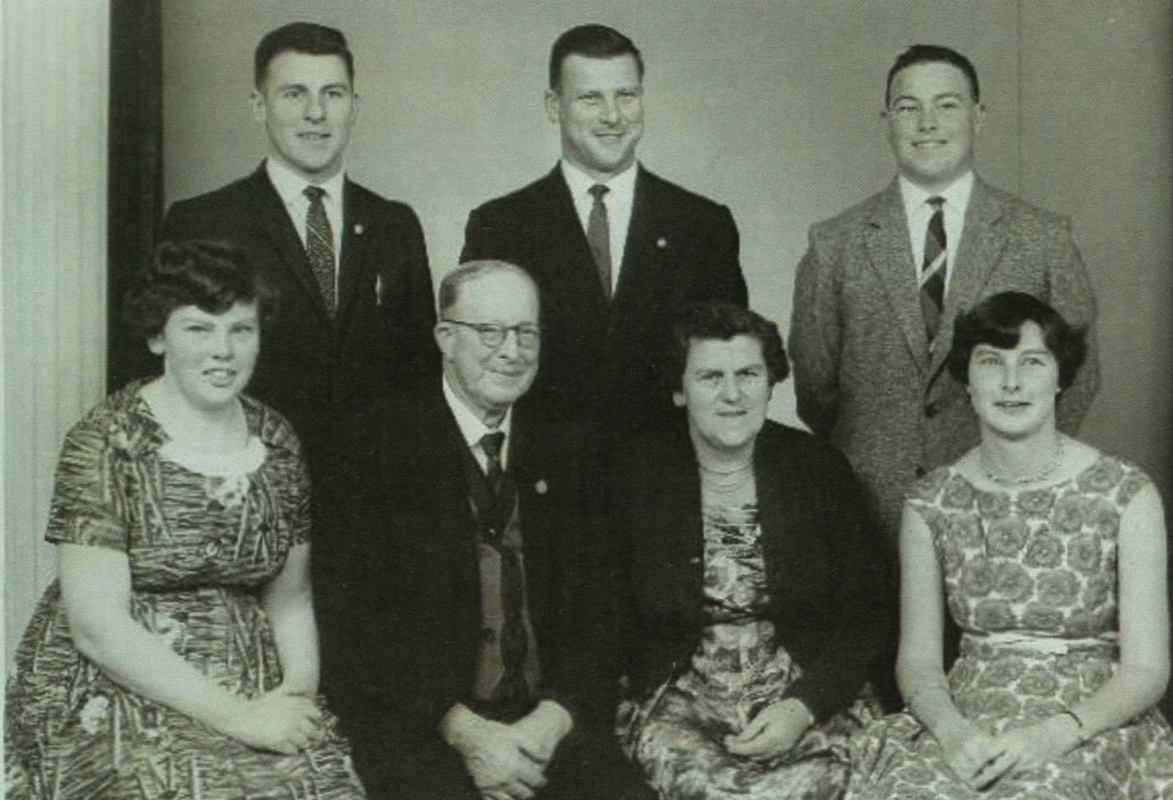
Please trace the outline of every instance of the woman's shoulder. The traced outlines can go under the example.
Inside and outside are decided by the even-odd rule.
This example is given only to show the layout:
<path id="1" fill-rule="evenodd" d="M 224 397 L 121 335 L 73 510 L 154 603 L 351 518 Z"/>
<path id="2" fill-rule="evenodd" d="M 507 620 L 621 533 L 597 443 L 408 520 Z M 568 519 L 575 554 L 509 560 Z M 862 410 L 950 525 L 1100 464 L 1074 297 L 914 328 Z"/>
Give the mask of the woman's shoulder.
<path id="1" fill-rule="evenodd" d="M 292 425 L 279 411 L 248 395 L 242 394 L 239 399 L 244 410 L 250 433 L 256 436 L 269 448 L 287 451 L 296 457 L 301 451 L 300 441 Z"/>
<path id="2" fill-rule="evenodd" d="M 122 452 L 132 457 L 137 456 L 150 449 L 157 449 L 162 441 L 161 429 L 150 413 L 141 396 L 141 389 L 147 383 L 147 379 L 136 379 L 108 396 L 88 411 L 70 428 L 65 437 L 64 448 L 69 449 L 92 449 L 98 447 Z"/>

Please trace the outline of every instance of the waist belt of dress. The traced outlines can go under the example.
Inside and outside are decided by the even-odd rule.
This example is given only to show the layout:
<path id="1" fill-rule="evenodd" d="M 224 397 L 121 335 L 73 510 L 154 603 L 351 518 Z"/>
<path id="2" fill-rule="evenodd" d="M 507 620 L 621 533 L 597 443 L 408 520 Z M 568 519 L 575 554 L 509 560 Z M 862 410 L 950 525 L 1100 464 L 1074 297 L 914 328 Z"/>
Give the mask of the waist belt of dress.
<path id="1" fill-rule="evenodd" d="M 986 644 L 998 647 L 1050 655 L 1062 655 L 1075 651 L 1102 650 L 1114 650 L 1118 644 L 1116 634 L 1110 634 L 1100 637 L 1068 638 L 1039 636 L 1010 631 L 977 634 L 968 632 L 962 635 L 963 643 L 967 641 L 974 644 Z"/>

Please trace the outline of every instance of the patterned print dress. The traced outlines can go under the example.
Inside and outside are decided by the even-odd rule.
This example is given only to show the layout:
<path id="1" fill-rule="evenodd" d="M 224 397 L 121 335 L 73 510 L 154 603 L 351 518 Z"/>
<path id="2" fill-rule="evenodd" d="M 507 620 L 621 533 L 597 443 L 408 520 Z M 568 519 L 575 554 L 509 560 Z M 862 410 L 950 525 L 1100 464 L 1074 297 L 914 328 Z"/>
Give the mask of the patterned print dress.
<path id="1" fill-rule="evenodd" d="M 690 669 L 666 682 L 643 704 L 624 702 L 619 709 L 617 730 L 624 753 L 642 766 L 650 784 L 664 800 L 829 800 L 840 797 L 847 779 L 850 736 L 879 715 L 874 702 L 860 699 L 852 708 L 808 730 L 790 752 L 766 762 L 731 755 L 723 745 L 724 736 L 740 733 L 760 710 L 784 698 L 788 687 L 802 675 L 802 668 L 775 642 L 773 625 L 763 615 L 768 599 L 756 506 L 704 509 L 704 585 L 707 626 Z"/>
<path id="2" fill-rule="evenodd" d="M 1133 466 L 1103 456 L 1073 479 L 1039 490 L 981 491 L 950 467 L 935 471 L 915 487 L 909 501 L 929 527 L 944 580 L 949 611 L 963 631 L 960 654 L 949 674 L 949 690 L 961 714 L 992 734 L 1027 725 L 1084 701 L 1111 677 L 1117 667 L 1117 534 L 1122 511 L 1149 479 Z M 1057 761 L 976 792 L 952 779 L 935 738 L 908 712 L 886 717 L 862 736 L 848 795 L 849 799 L 936 800 L 943 798 L 1020 798 L 1034 800 L 1144 800 L 1173 797 L 1173 733 L 1161 713 L 1152 708 L 1119 727 L 1099 733 Z"/>
<path id="3" fill-rule="evenodd" d="M 252 400 L 243 399 L 255 469 L 236 475 L 205 475 L 166 458 L 168 439 L 139 395 L 137 382 L 97 407 L 67 434 L 58 468 L 47 535 L 49 541 L 115 549 L 127 553 L 131 572 L 131 615 L 189 663 L 230 691 L 251 698 L 279 685 L 282 678 L 273 636 L 258 598 L 260 588 L 281 571 L 290 547 L 308 540 L 308 485 L 296 438 L 283 418 Z M 115 800 L 335 800 L 364 797 L 334 718 L 326 713 L 322 739 L 303 754 L 287 756 L 257 750 L 116 684 L 74 647 L 56 581 L 44 594 L 20 644 L 6 699 L 6 796 L 53 800 L 108 798 Z"/>

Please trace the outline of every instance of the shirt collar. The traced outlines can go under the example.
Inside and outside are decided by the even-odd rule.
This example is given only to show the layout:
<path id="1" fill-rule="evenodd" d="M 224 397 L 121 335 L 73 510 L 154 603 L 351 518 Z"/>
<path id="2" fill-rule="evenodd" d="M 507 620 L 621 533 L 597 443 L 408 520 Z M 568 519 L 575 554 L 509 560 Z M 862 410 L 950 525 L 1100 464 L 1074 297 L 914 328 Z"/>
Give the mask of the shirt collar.
<path id="1" fill-rule="evenodd" d="M 312 182 L 297 174 L 283 163 L 274 158 L 268 157 L 265 163 L 266 171 L 273 186 L 285 204 L 289 205 L 300 199 L 304 199 L 304 189 Z M 345 178 L 344 170 L 340 170 L 336 175 L 323 182 L 314 184 L 324 189 L 326 193 L 325 198 L 328 202 L 341 203 L 343 189 Z"/>
<path id="2" fill-rule="evenodd" d="M 955 209 L 964 214 L 975 180 L 975 173 L 971 169 L 942 191 L 930 192 L 915 184 L 901 175 L 898 179 L 907 219 L 914 219 L 920 216 L 929 216 L 927 201 L 930 197 L 940 196 L 944 198 L 946 206 Z"/>
<path id="3" fill-rule="evenodd" d="M 630 204 L 630 199 L 634 193 L 638 162 L 633 162 L 627 169 L 605 181 L 596 180 L 563 158 L 560 162 L 562 173 L 569 187 L 573 197 L 577 198 L 587 195 L 591 187 L 600 183 L 607 186 L 617 201 Z"/>
<path id="4" fill-rule="evenodd" d="M 455 394 L 446 375 L 442 377 L 444 397 L 454 416 L 464 438 L 470 448 L 478 446 L 482 437 L 487 433 L 498 431 L 505 433 L 507 441 L 511 430 L 512 405 L 507 411 L 500 425 L 495 428 L 490 428 Z"/>

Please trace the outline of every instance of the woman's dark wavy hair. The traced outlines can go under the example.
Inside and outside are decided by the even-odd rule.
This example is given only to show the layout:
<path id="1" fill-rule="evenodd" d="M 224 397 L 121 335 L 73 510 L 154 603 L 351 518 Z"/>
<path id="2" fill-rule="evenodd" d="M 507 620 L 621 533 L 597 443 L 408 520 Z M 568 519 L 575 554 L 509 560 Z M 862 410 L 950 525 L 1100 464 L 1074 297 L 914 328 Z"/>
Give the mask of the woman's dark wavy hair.
<path id="1" fill-rule="evenodd" d="M 687 306 L 677 313 L 673 321 L 671 344 L 664 358 L 663 377 L 673 392 L 680 391 L 692 340 L 715 340 L 728 341 L 739 335 L 747 335 L 759 339 L 771 386 L 784 381 L 789 373 L 789 364 L 777 325 L 752 311 L 726 301 L 708 301 Z"/>
<path id="2" fill-rule="evenodd" d="M 160 335 L 172 312 L 181 307 L 195 306 L 208 313 L 219 314 L 229 310 L 236 302 L 249 303 L 256 302 L 262 320 L 272 314 L 276 298 L 255 272 L 242 250 L 221 242 L 192 240 L 178 242 L 164 241 L 157 248 L 154 259 L 138 273 L 134 286 L 126 295 L 123 308 L 125 320 L 135 335 L 145 340 Z"/>
<path id="3" fill-rule="evenodd" d="M 1070 326 L 1055 309 L 1032 295 L 1023 292 L 1011 291 L 990 296 L 956 318 L 948 366 L 951 375 L 964 385 L 968 385 L 968 369 L 973 350 L 981 343 L 1002 349 L 1011 349 L 1018 345 L 1022 326 L 1027 322 L 1034 322 L 1041 328 L 1045 345 L 1058 361 L 1060 389 L 1065 389 L 1071 386 L 1087 355 L 1087 328 Z"/>

